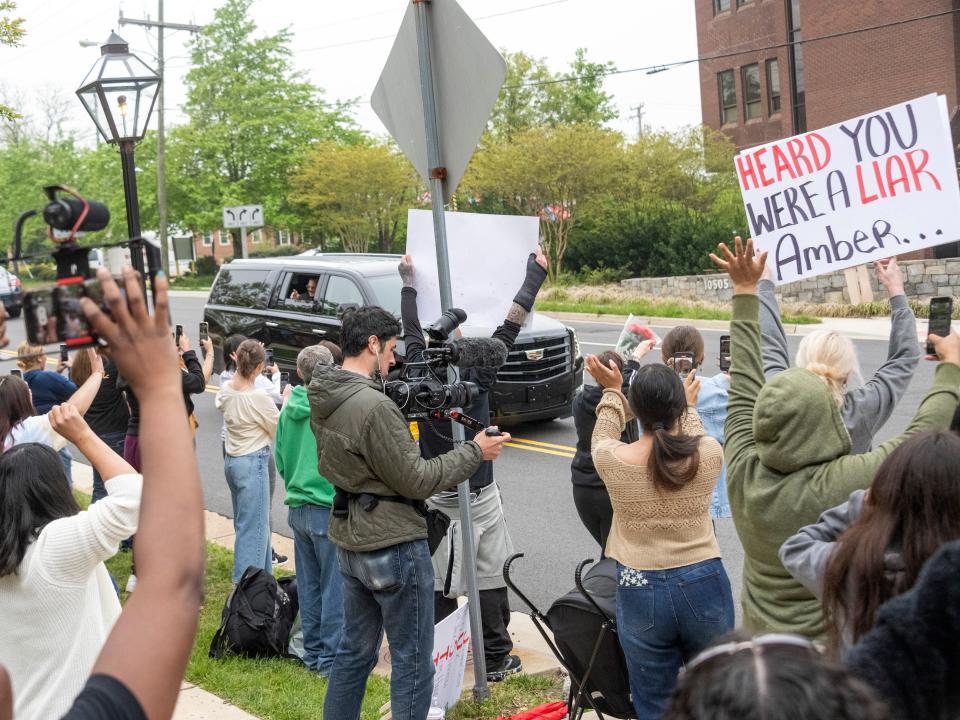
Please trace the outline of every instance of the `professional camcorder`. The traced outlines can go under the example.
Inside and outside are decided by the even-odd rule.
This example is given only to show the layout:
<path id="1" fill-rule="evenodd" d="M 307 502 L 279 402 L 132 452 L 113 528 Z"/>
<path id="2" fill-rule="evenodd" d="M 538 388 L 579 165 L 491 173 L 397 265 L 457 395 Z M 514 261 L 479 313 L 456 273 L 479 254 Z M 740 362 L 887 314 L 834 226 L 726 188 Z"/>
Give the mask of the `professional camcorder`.
<path id="1" fill-rule="evenodd" d="M 460 338 L 449 340 L 450 335 L 467 317 L 464 311 L 454 308 L 444 312 L 438 320 L 425 329 L 431 345 L 424 349 L 421 359 L 405 362 L 397 377 L 385 383 L 384 391 L 397 405 L 408 420 L 424 420 L 451 417 L 450 409 L 469 406 L 478 396 L 478 386 L 469 382 L 448 382 L 448 372 L 451 365 L 459 367 L 483 367 L 498 368 L 507 361 L 507 349 L 502 341 L 492 338 Z"/>
<path id="2" fill-rule="evenodd" d="M 57 277 L 54 286 L 24 293 L 23 302 L 25 326 L 28 340 L 33 344 L 44 345 L 60 343 L 73 349 L 97 344 L 97 340 L 80 307 L 80 298 L 88 297 L 109 312 L 103 303 L 100 285 L 91 272 L 88 255 L 92 247 L 80 246 L 76 240 L 82 233 L 103 230 L 109 224 L 110 212 L 104 204 L 89 200 L 65 186 L 53 185 L 44 188 L 48 201 L 44 208 L 27 210 L 19 216 L 15 226 L 12 261 L 16 272 L 23 261 L 52 257 L 56 263 Z M 41 216 L 48 227 L 48 238 L 59 246 L 52 253 L 28 256 L 22 255 L 22 233 L 25 222 L 34 216 Z M 110 244 L 98 243 L 97 247 L 128 247 L 134 257 L 146 254 L 151 282 L 160 267 L 160 251 L 141 237 Z"/>

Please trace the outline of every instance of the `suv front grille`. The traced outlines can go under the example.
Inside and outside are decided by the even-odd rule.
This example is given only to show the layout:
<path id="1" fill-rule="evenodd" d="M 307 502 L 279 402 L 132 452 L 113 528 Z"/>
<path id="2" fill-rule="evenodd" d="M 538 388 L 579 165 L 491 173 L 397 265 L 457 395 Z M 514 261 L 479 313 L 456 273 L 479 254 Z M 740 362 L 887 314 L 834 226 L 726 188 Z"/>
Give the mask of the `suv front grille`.
<path id="1" fill-rule="evenodd" d="M 538 382 L 552 379 L 567 373 L 571 365 L 569 336 L 564 336 L 551 339 L 516 343 L 513 350 L 509 353 L 507 361 L 498 373 L 498 380 L 504 382 Z M 532 359 L 527 353 L 535 357 L 542 353 L 541 359 Z"/>

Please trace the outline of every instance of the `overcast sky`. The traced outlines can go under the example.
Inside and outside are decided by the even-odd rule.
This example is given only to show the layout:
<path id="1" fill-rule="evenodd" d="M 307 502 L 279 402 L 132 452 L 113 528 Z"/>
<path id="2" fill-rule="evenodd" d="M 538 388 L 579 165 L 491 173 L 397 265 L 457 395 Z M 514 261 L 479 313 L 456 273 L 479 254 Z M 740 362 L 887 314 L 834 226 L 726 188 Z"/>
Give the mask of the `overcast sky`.
<path id="1" fill-rule="evenodd" d="M 693 0 L 459 0 L 463 7 L 495 46 L 543 58 L 552 71 L 565 70 L 577 47 L 586 47 L 591 61 L 613 61 L 620 70 L 691 59 L 697 55 Z M 331 0 L 256 0 L 252 11 L 260 33 L 272 33 L 284 27 L 292 28 L 294 63 L 325 91 L 326 100 L 361 98 L 355 116 L 362 127 L 378 135 L 386 132 L 369 105 L 369 97 L 379 77 L 408 0 L 356 0 L 338 3 Z M 21 93 L 26 114 L 38 88 L 58 88 L 71 98 L 71 125 L 85 141 L 93 142 L 93 126 L 73 94 L 100 51 L 96 48 L 80 48 L 79 40 L 103 40 L 115 28 L 149 65 L 155 64 L 149 54 L 156 49 L 156 30 L 116 24 L 121 10 L 129 18 L 157 17 L 156 0 L 18 0 L 18 13 L 26 19 L 27 34 L 21 48 L 0 48 L 0 84 Z M 634 138 L 638 127 L 631 108 L 644 103 L 644 126 L 673 129 L 701 122 L 697 64 L 692 64 L 651 75 L 643 71 L 608 77 L 605 87 L 612 94 L 621 118 L 610 125 Z M 182 121 L 183 78 L 188 68 L 185 32 L 167 31 L 167 125 Z M 165 0 L 166 21 L 202 24 L 210 20 L 220 0 Z"/>

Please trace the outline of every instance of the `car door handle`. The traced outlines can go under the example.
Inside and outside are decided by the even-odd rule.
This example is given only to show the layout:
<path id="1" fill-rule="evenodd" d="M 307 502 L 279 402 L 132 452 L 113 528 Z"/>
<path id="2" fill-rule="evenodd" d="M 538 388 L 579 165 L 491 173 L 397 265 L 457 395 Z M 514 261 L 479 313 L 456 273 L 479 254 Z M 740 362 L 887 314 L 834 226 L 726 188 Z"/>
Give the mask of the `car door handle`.
<path id="1" fill-rule="evenodd" d="M 276 328 L 280 327 L 278 323 L 274 322 L 267 321 L 266 323 L 265 321 L 265 326 L 269 328 Z"/>
<path id="2" fill-rule="evenodd" d="M 312 333 L 317 335 L 320 336 L 325 336 L 327 333 L 327 331 L 322 329 L 317 328 L 313 328 L 315 329 L 312 329 Z"/>

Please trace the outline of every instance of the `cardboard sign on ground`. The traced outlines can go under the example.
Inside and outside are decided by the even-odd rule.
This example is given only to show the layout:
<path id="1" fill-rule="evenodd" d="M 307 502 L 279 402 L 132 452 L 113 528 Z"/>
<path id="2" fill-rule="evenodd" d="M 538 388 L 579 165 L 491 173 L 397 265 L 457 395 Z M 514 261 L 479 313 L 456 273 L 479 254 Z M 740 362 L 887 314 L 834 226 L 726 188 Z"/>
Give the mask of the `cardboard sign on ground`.
<path id="1" fill-rule="evenodd" d="M 741 151 L 734 160 L 741 188 L 749 229 L 757 248 L 769 252 L 768 264 L 777 284 L 792 282 L 916 250 L 960 240 L 960 189 L 945 97 L 932 94 L 812 132 Z"/>
<path id="2" fill-rule="evenodd" d="M 431 703 L 433 707 L 447 709 L 459 701 L 463 687 L 464 677 L 471 637 L 468 605 L 465 603 L 435 626 L 433 659 L 435 667 L 434 690 Z"/>

